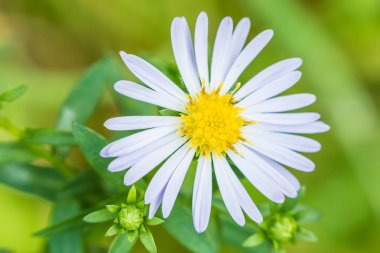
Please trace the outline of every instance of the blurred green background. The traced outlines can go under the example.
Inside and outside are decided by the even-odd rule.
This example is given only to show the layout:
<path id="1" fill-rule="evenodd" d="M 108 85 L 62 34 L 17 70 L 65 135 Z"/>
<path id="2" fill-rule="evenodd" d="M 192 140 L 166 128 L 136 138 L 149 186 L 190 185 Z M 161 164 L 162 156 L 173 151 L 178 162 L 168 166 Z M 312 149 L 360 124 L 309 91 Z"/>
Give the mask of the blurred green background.
<path id="1" fill-rule="evenodd" d="M 331 127 L 330 132 L 314 137 L 324 145 L 321 153 L 310 155 L 318 166 L 313 174 L 295 173 L 308 190 L 304 201 L 320 210 L 323 215 L 321 220 L 308 228 L 315 231 L 321 240 L 315 244 L 303 244 L 288 247 L 290 252 L 375 252 L 379 251 L 380 225 L 380 138 L 379 117 L 380 95 L 380 2 L 376 0 L 322 0 L 318 1 L 302 0 L 196 0 L 190 1 L 168 0 L 115 0 L 111 1 L 89 0 L 68 0 L 64 1 L 46 0 L 0 0 L 0 90 L 21 84 L 29 85 L 29 91 L 6 111 L 21 126 L 36 127 L 53 126 L 61 103 L 87 67 L 109 52 L 125 51 L 135 54 L 146 53 L 155 57 L 161 57 L 166 61 L 173 62 L 170 39 L 170 22 L 176 16 L 186 16 L 192 28 L 200 11 L 204 10 L 209 14 L 210 32 L 209 41 L 213 42 L 217 27 L 222 17 L 229 15 L 237 22 L 240 18 L 247 16 L 251 18 L 252 24 L 250 38 L 262 30 L 272 28 L 276 34 L 268 46 L 242 76 L 242 82 L 266 66 L 284 58 L 299 56 L 304 60 L 302 81 L 290 92 L 309 92 L 317 94 L 318 100 L 309 110 L 320 112 Z M 18 252 L 41 252 L 44 240 L 32 236 L 33 232 L 47 225 L 51 205 L 47 202 L 0 185 L 0 247 L 8 248 Z M 100 132 L 107 134 L 102 125 L 105 119 L 117 115 L 114 103 L 106 94 L 90 126 Z M 156 238 L 159 251 L 170 252 L 171 237 L 163 233 Z M 11 138 L 0 131 L 0 140 Z M 180 250 L 172 248 L 174 253 Z"/>

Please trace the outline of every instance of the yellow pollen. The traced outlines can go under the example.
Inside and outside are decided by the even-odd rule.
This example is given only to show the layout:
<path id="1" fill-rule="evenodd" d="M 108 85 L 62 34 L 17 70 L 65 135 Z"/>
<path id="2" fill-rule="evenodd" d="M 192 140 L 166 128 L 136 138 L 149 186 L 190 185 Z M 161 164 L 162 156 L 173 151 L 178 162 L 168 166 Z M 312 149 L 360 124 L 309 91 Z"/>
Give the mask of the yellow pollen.
<path id="1" fill-rule="evenodd" d="M 233 145 L 240 141 L 245 141 L 242 137 L 241 129 L 245 124 L 250 123 L 242 118 L 240 114 L 242 109 L 234 105 L 233 93 L 229 93 L 221 95 L 219 94 L 220 88 L 208 93 L 205 91 L 205 87 L 203 86 L 201 91 L 194 98 L 190 98 L 186 109 L 186 113 L 182 114 L 183 124 L 178 132 L 188 137 L 190 146 L 197 149 L 197 154 L 201 153 L 206 156 L 210 156 L 210 152 L 216 152 L 219 156 L 229 150 L 233 150 Z"/>

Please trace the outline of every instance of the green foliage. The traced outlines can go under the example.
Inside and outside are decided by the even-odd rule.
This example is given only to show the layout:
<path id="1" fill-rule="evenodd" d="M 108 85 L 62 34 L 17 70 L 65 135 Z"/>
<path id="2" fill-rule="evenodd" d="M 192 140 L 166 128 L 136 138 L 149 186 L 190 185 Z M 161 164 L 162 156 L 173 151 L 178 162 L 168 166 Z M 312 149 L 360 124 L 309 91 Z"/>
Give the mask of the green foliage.
<path id="1" fill-rule="evenodd" d="M 168 219 L 164 224 L 165 229 L 175 238 L 182 244 L 190 250 L 194 252 L 207 252 L 211 253 L 214 252 L 218 252 L 219 248 L 219 244 L 218 235 L 215 222 L 211 217 L 209 227 L 204 233 L 200 234 L 197 233 L 194 228 L 191 211 L 187 206 L 181 205 L 175 205 Z"/>
<path id="2" fill-rule="evenodd" d="M 66 182 L 65 178 L 57 171 L 51 168 L 42 167 L 28 164 L 18 163 L 5 163 L 0 165 L 0 182 L 14 188 L 29 194 L 44 198 L 48 200 L 54 201 Z"/>
<path id="3" fill-rule="evenodd" d="M 93 113 L 101 97 L 106 86 L 110 83 L 114 83 L 119 77 L 115 75 L 114 68 L 115 70 L 115 65 L 113 59 L 108 57 L 99 62 L 89 69 L 83 77 L 68 96 L 62 106 L 57 121 L 57 128 L 64 130 L 71 130 L 73 122 L 86 123 Z"/>
<path id="4" fill-rule="evenodd" d="M 27 88 L 25 85 L 22 85 L 0 93 L 0 110 L 4 104 L 12 102 L 17 99 L 21 96 L 26 92 Z"/>
<path id="5" fill-rule="evenodd" d="M 94 168 L 96 172 L 108 182 L 116 186 L 123 187 L 123 182 L 122 178 L 119 174 L 115 173 L 111 173 L 107 171 L 108 163 L 106 159 L 102 158 L 99 154 L 101 150 L 107 143 L 103 137 L 93 131 L 82 125 L 78 123 L 73 123 L 73 134 L 75 139 L 89 164 Z"/>
<path id="6" fill-rule="evenodd" d="M 110 246 L 108 253 L 126 253 L 130 252 L 136 241 L 137 240 L 130 241 L 128 238 L 127 232 L 116 236 Z"/>
<path id="7" fill-rule="evenodd" d="M 57 130 L 59 129 L 44 128 L 46 129 L 28 129 L 25 131 L 25 135 L 23 137 L 23 141 L 24 141 L 31 144 L 46 144 L 54 146 L 73 146 L 77 145 L 71 133 L 67 131 Z"/>
<path id="8" fill-rule="evenodd" d="M 98 210 L 91 213 L 87 215 L 82 220 L 88 223 L 102 223 L 102 222 L 114 220 L 117 216 L 116 214 L 111 212 L 106 208 L 104 209 Z"/>
<path id="9" fill-rule="evenodd" d="M 23 145 L 19 143 L 17 143 L 11 142 L 13 143 L 0 143 L 0 167 L 2 163 L 16 162 L 23 163 L 28 162 L 36 158 L 36 154 L 29 149 Z"/>

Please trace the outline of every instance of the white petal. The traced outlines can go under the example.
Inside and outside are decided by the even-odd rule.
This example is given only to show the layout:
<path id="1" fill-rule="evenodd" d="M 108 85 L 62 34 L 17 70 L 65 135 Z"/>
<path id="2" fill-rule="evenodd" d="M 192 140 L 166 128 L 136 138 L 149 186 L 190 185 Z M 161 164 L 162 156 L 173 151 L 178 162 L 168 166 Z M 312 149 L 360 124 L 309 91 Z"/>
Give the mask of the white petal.
<path id="1" fill-rule="evenodd" d="M 243 112 L 242 115 L 248 120 L 266 123 L 284 125 L 298 125 L 309 124 L 314 122 L 320 118 L 320 115 L 317 113 L 262 113 L 264 114 L 258 113 L 253 113 Z"/>
<path id="2" fill-rule="evenodd" d="M 104 124 L 105 127 L 110 130 L 115 130 L 119 131 L 145 129 L 158 127 L 171 126 L 175 126 L 181 123 L 181 118 L 174 116 L 125 116 L 123 117 L 117 117 L 107 120 Z"/>
<path id="3" fill-rule="evenodd" d="M 233 23 L 231 17 L 225 17 L 221 22 L 218 29 L 214 45 L 212 58 L 211 71 L 211 89 L 216 89 L 223 80 L 226 74 L 229 58 L 229 48 L 231 41 L 232 37 Z"/>
<path id="4" fill-rule="evenodd" d="M 266 30 L 255 37 L 243 50 L 234 62 L 224 80 L 224 85 L 221 91 L 222 93 L 226 93 L 237 80 L 241 74 L 246 68 L 262 50 L 267 44 L 273 36 L 273 30 Z"/>
<path id="5" fill-rule="evenodd" d="M 187 153 L 184 158 L 178 166 L 171 177 L 166 188 L 163 199 L 162 204 L 162 209 L 163 217 L 166 218 L 168 217 L 173 207 L 188 169 L 195 154 L 195 149 L 189 149 Z"/>
<path id="6" fill-rule="evenodd" d="M 196 63 L 194 50 L 192 44 L 189 28 L 185 19 L 177 17 L 173 20 L 171 30 L 171 35 L 173 51 L 176 61 L 178 67 L 181 74 L 183 80 L 188 91 L 191 95 L 195 95 L 199 90 L 201 86 L 200 85 L 198 73 Z"/>
<path id="7" fill-rule="evenodd" d="M 161 148 L 163 146 L 176 139 L 178 139 L 178 135 L 175 133 L 171 133 L 138 149 L 130 153 L 128 153 L 115 159 L 109 164 L 108 169 L 109 171 L 114 172 L 124 170 L 132 166 L 149 154 L 154 151 Z"/>
<path id="8" fill-rule="evenodd" d="M 244 18 L 240 20 L 240 21 L 233 32 L 230 48 L 229 59 L 230 57 L 228 68 L 230 68 L 233 63 L 239 55 L 244 46 L 245 43 L 250 29 L 250 22 L 249 18 Z"/>
<path id="9" fill-rule="evenodd" d="M 186 101 L 186 94 L 175 84 L 167 77 L 152 65 L 141 58 L 130 54 L 126 54 L 125 52 L 120 52 L 121 57 L 126 65 L 131 71 L 138 78 L 148 86 L 152 89 L 162 94 L 167 95 L 180 102 Z"/>
<path id="10" fill-rule="evenodd" d="M 301 66 L 302 62 L 301 58 L 291 58 L 276 63 L 268 67 L 257 74 L 252 78 L 237 91 L 234 95 L 235 99 L 240 100 L 247 96 L 256 90 L 268 84 L 278 78 L 284 74 L 291 72 L 295 70 Z"/>
<path id="11" fill-rule="evenodd" d="M 237 151 L 241 152 L 248 162 L 249 161 L 254 166 L 258 168 L 260 170 L 267 176 L 267 180 L 271 181 L 275 184 L 280 187 L 281 191 L 286 195 L 293 198 L 297 196 L 297 190 L 284 176 L 271 166 L 258 155 L 257 156 L 256 152 L 248 148 L 243 145 L 241 145 L 239 150 Z"/>
<path id="12" fill-rule="evenodd" d="M 164 127 L 159 127 L 139 132 L 123 138 L 113 142 L 109 144 L 100 152 L 103 157 L 115 157 L 124 155 L 136 150 L 152 142 L 161 138 L 162 137 L 167 135 L 172 132 L 175 132 L 177 128 L 174 126 L 168 126 Z"/>
<path id="13" fill-rule="evenodd" d="M 282 203 L 285 199 L 285 198 L 278 186 L 267 179 L 267 176 L 260 170 L 254 166 L 249 162 L 234 152 L 228 150 L 227 154 L 242 173 L 260 192 L 271 200 L 277 203 Z"/>
<path id="14" fill-rule="evenodd" d="M 156 198 L 158 193 L 167 185 L 167 183 L 175 170 L 188 152 L 189 148 L 187 145 L 184 145 L 176 151 L 159 169 L 155 174 L 149 184 L 145 194 L 145 203 L 149 203 L 154 199 Z"/>
<path id="15" fill-rule="evenodd" d="M 158 194 L 156 198 L 151 201 L 149 209 L 149 214 L 148 218 L 151 219 L 153 218 L 157 211 L 159 207 L 162 202 L 163 197 L 166 187 L 164 187 Z"/>
<path id="16" fill-rule="evenodd" d="M 201 12 L 197 20 L 195 30 L 194 43 L 195 55 L 199 76 L 200 80 L 205 83 L 207 88 L 209 84 L 209 80 L 208 57 L 208 18 L 206 12 Z"/>
<path id="17" fill-rule="evenodd" d="M 296 71 L 285 74 L 279 78 L 275 79 L 274 81 L 267 85 L 254 92 L 237 103 L 237 106 L 240 107 L 244 108 L 248 107 L 253 104 L 256 104 L 267 99 L 277 95 L 288 89 L 298 82 L 301 77 L 301 72 L 297 71 Z"/>
<path id="18" fill-rule="evenodd" d="M 222 160 L 225 168 L 228 174 L 228 178 L 233 186 L 237 195 L 241 207 L 248 216 L 253 220 L 259 223 L 261 223 L 263 219 L 263 218 L 259 210 L 252 200 L 251 198 L 240 181 L 232 170 L 226 159 L 223 156 Z"/>
<path id="19" fill-rule="evenodd" d="M 158 165 L 169 156 L 187 140 L 183 138 L 179 138 L 167 144 L 160 149 L 156 150 L 149 154 L 130 168 L 126 173 L 124 177 L 124 185 L 131 185 L 140 179 L 148 173 Z"/>
<path id="20" fill-rule="evenodd" d="M 318 152 L 321 148 L 320 143 L 316 141 L 306 137 L 289 134 L 277 133 L 268 132 L 252 129 L 247 128 L 242 131 L 247 132 L 246 137 L 250 142 L 255 142 L 257 139 L 266 142 L 282 146 L 293 150 L 299 152 Z"/>
<path id="21" fill-rule="evenodd" d="M 229 212 L 231 216 L 235 221 L 235 222 L 241 226 L 245 225 L 245 219 L 238 200 L 236 197 L 235 189 L 229 180 L 229 176 L 221 160 L 222 158 L 218 157 L 217 155 L 213 154 L 213 161 L 215 173 L 220 192 L 226 207 Z"/>
<path id="22" fill-rule="evenodd" d="M 116 91 L 122 94 L 131 98 L 152 104 L 171 109 L 175 111 L 184 112 L 184 107 L 176 100 L 169 96 L 162 94 L 138 84 L 128 81 L 118 81 L 114 87 Z"/>
<path id="23" fill-rule="evenodd" d="M 280 146 L 257 140 L 250 145 L 251 148 L 264 155 L 276 161 L 285 165 L 301 171 L 309 172 L 314 170 L 315 166 L 313 162 L 307 158 L 289 149 Z"/>
<path id="24" fill-rule="evenodd" d="M 281 165 L 274 161 L 263 155 L 258 154 L 259 156 L 269 164 L 286 178 L 293 186 L 297 191 L 300 189 L 301 185 L 297 178 L 285 168 Z"/>
<path id="25" fill-rule="evenodd" d="M 247 108 L 247 111 L 251 113 L 276 112 L 281 112 L 293 110 L 305 107 L 315 102 L 317 98 L 311 94 L 293 94 L 295 95 L 290 95 L 272 98 L 256 104 L 252 105 Z"/>
<path id="26" fill-rule="evenodd" d="M 316 121 L 316 122 L 298 125 L 281 125 L 264 123 L 254 124 L 248 126 L 249 128 L 262 130 L 274 132 L 295 133 L 304 134 L 309 134 L 320 133 L 328 131 L 330 127 L 324 123 L 320 121 Z"/>
<path id="27" fill-rule="evenodd" d="M 193 208 L 193 218 L 194 226 L 197 232 L 200 233 L 205 231 L 208 225 L 211 211 L 212 193 L 212 172 L 211 159 L 205 157 L 201 155 L 199 158 L 194 184 L 193 195 L 193 200 L 192 204 Z"/>

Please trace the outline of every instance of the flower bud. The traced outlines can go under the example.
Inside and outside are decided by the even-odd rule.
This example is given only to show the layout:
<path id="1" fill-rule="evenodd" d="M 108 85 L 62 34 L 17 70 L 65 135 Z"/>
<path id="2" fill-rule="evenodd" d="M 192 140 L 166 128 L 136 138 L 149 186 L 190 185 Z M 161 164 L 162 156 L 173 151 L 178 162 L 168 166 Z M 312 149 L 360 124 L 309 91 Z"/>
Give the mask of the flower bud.
<path id="1" fill-rule="evenodd" d="M 118 217 L 119 225 L 123 228 L 128 231 L 133 231 L 138 229 L 144 221 L 144 215 L 141 209 L 140 209 L 134 205 L 127 205 L 121 209 L 118 215 Z"/>

